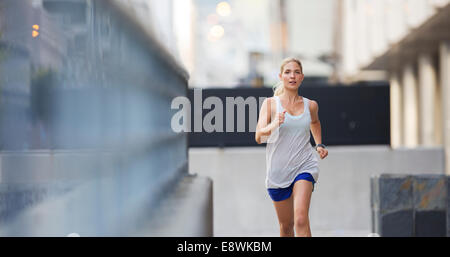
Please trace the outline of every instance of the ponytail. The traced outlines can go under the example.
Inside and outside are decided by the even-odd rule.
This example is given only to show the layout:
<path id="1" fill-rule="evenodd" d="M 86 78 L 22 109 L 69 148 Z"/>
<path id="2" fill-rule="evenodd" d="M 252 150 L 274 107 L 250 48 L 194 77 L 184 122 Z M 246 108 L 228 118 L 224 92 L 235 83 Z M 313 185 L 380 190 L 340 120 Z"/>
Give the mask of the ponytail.
<path id="1" fill-rule="evenodd" d="M 273 89 L 274 93 L 274 96 L 278 96 L 284 93 L 284 86 L 282 81 L 279 81 L 278 83 L 274 85 Z"/>

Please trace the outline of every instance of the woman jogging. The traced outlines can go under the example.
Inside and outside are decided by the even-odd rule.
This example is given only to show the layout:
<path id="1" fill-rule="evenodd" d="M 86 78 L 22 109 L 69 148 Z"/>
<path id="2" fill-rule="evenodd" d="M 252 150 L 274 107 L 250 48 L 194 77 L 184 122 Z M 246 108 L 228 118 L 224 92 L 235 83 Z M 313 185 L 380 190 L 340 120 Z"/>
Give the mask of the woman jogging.
<path id="1" fill-rule="evenodd" d="M 311 236 L 308 214 L 312 192 L 319 175 L 318 161 L 313 152 L 313 148 L 310 143 L 310 130 L 316 143 L 316 150 L 322 160 L 329 154 L 322 142 L 321 135 L 321 127 L 318 115 L 318 103 L 299 95 L 298 90 L 304 78 L 301 62 L 293 57 L 283 60 L 279 76 L 280 80 L 275 90 L 274 96 L 265 100 L 262 105 L 256 129 L 255 139 L 258 144 L 267 142 L 266 151 L 266 160 L 267 168 L 266 187 L 275 207 L 280 227 L 280 236 Z"/>

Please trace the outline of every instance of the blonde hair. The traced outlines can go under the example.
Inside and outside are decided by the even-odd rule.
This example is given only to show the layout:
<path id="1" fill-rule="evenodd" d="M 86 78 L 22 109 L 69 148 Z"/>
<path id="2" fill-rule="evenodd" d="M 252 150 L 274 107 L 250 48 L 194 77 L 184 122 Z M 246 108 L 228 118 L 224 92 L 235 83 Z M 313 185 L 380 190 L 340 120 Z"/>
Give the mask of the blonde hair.
<path id="1" fill-rule="evenodd" d="M 301 61 L 295 58 L 291 57 L 284 59 L 282 62 L 280 70 L 280 73 L 284 73 L 283 72 L 285 65 L 286 65 L 291 62 L 296 62 L 299 66 L 301 70 L 302 74 L 303 73 L 303 69 L 302 66 Z M 284 86 L 282 81 L 279 81 L 273 88 L 274 92 L 274 96 L 278 96 L 284 93 Z"/>

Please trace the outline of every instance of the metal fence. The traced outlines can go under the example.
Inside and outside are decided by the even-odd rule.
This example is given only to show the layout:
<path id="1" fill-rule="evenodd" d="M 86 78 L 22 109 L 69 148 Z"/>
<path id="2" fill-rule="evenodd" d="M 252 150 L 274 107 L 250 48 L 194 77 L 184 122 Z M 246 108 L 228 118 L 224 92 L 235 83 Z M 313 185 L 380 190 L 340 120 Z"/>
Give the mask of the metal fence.
<path id="1" fill-rule="evenodd" d="M 98 0 L 57 1 L 1 0 L 0 5 L 0 235 L 63 236 L 75 232 L 82 236 L 131 235 L 149 220 L 158 203 L 171 189 L 170 184 L 187 174 L 187 137 L 185 133 L 174 133 L 169 125 L 173 112 L 170 107 L 173 97 L 187 95 L 187 75 L 166 52 L 129 13 L 113 1 Z"/>

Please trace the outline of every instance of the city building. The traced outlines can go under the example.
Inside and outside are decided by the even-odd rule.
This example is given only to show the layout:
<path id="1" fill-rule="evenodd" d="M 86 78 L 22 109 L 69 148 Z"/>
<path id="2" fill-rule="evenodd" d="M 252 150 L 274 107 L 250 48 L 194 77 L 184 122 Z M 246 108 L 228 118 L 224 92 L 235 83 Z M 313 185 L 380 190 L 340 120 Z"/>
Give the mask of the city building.
<path id="1" fill-rule="evenodd" d="M 194 0 L 194 4 L 196 12 L 195 21 L 195 40 L 194 67 L 191 74 L 190 87 L 224 87 L 247 86 L 258 87 L 275 85 L 278 81 L 279 67 L 281 60 L 289 56 L 297 57 L 304 62 L 306 78 L 321 78 L 326 81 L 333 73 L 334 69 L 332 57 L 334 56 L 333 30 L 334 12 L 334 1 L 278 0 L 230 0 L 226 1 L 216 0 Z"/>
<path id="2" fill-rule="evenodd" d="M 391 116 L 391 144 L 392 148 L 405 147 L 409 148 L 424 147 L 443 147 L 445 152 L 446 168 L 446 173 L 450 175 L 450 104 L 448 100 L 450 95 L 450 0 L 403 0 L 393 1 L 389 0 L 377 1 L 367 0 L 363 1 L 349 0 L 340 0 L 338 12 L 341 24 L 338 41 L 339 63 L 338 67 L 339 81 L 350 82 L 365 80 L 390 80 Z"/>

